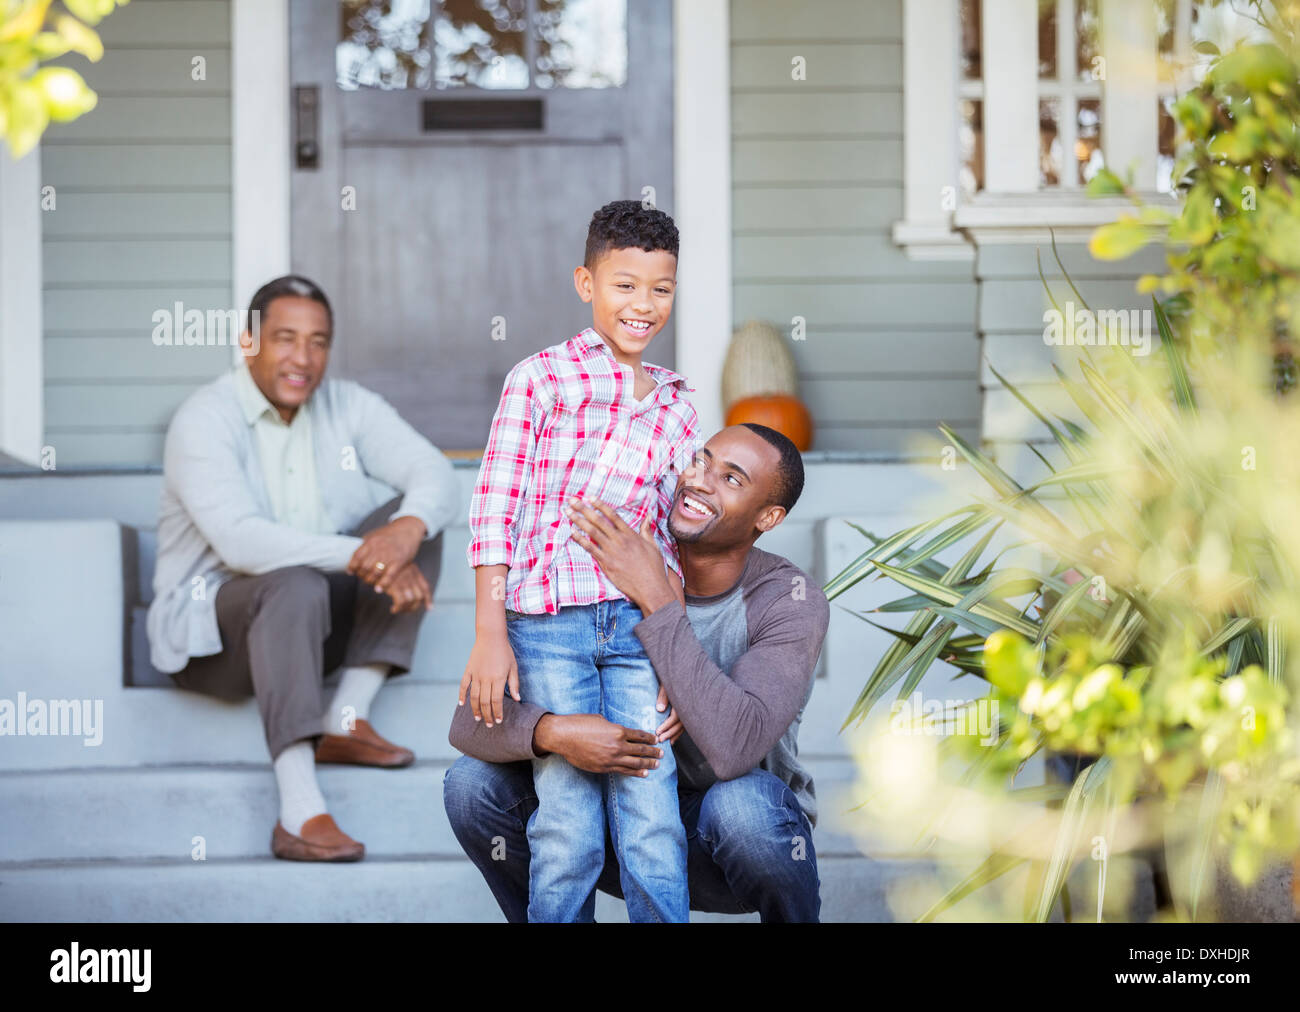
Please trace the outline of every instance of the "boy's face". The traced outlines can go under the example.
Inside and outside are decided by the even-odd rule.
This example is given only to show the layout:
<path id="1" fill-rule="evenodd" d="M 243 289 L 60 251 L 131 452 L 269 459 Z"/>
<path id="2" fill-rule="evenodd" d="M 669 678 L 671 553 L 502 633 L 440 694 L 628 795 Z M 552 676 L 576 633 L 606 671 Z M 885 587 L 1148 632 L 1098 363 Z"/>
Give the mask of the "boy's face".
<path id="1" fill-rule="evenodd" d="M 619 362 L 635 369 L 639 364 L 644 350 L 670 317 L 675 290 L 676 256 L 660 249 L 650 252 L 637 248 L 611 249 L 598 259 L 593 271 L 582 265 L 575 270 L 575 286 L 581 298 L 593 306 L 593 325 Z"/>

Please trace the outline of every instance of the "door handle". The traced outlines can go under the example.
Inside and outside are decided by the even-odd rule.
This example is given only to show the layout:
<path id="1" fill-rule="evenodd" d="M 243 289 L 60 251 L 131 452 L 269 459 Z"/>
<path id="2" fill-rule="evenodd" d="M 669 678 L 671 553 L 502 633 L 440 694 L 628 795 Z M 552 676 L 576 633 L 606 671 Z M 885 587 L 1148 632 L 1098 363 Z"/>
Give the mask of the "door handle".
<path id="1" fill-rule="evenodd" d="M 294 87 L 295 133 L 295 157 L 297 169 L 315 170 L 319 168 L 319 86 L 311 85 L 303 85 Z"/>

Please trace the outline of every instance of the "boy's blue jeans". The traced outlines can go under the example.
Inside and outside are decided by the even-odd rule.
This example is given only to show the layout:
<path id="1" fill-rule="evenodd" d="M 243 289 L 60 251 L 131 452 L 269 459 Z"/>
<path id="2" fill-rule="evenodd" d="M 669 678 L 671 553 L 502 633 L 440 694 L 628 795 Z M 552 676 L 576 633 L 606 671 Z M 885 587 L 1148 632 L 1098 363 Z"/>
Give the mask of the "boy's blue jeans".
<path id="1" fill-rule="evenodd" d="M 670 745 L 661 742 L 664 758 L 645 778 L 591 774 L 576 768 L 554 754 L 532 761 L 539 806 L 528 821 L 527 833 L 531 855 L 528 917 L 529 921 L 566 922 L 594 920 L 595 887 L 604 863 L 606 820 L 621 869 L 621 882 L 631 921 L 687 922 L 689 915 L 685 834 L 679 810 L 675 760 Z M 533 615 L 507 611 L 508 637 L 518 665 L 522 698 L 557 714 L 598 713 L 616 724 L 652 731 L 669 715 L 655 710 L 659 685 L 653 668 L 632 628 L 643 618 L 640 609 L 624 598 L 561 608 L 557 615 Z"/>

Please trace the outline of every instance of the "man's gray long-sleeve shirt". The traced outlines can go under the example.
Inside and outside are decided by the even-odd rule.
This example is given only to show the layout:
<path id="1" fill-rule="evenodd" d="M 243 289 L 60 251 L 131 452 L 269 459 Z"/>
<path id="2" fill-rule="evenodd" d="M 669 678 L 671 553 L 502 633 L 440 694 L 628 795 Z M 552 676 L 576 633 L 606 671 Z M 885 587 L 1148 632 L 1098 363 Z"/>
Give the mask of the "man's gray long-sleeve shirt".
<path id="1" fill-rule="evenodd" d="M 675 600 L 644 619 L 634 628 L 687 731 L 674 744 L 680 785 L 701 792 L 719 780 L 735 779 L 757 767 L 770 771 L 789 786 L 812 823 L 816 822 L 815 792 L 811 776 L 798 760 L 797 734 L 829 620 L 829 604 L 819 587 L 787 559 L 755 548 L 750 551 L 737 585 L 710 598 L 687 595 L 685 611 Z M 469 704 L 457 708 L 449 737 L 452 745 L 466 754 L 490 763 L 535 759 L 532 742 L 537 722 L 547 711 L 526 701 L 518 705 L 506 696 L 504 722 L 490 729 L 474 720 Z"/>

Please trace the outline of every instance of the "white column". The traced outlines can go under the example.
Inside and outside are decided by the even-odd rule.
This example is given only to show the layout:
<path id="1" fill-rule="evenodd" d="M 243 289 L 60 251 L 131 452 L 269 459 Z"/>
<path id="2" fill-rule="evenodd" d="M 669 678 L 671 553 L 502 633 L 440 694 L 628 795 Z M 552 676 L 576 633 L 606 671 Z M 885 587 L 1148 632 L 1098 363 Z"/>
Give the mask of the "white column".
<path id="1" fill-rule="evenodd" d="M 672 213 L 682 235 L 675 303 L 677 368 L 697 391 L 691 397 L 700 417 L 702 438 L 706 439 L 722 426 L 721 376 L 723 362 L 732 331 L 732 229 L 729 16 L 729 0 L 674 0 L 674 179 L 676 206 Z"/>
<path id="2" fill-rule="evenodd" d="M 42 237 L 41 206 L 40 150 L 39 146 L 17 163 L 12 160 L 9 149 L 0 143 L 0 452 L 32 464 L 39 463 L 43 438 L 44 417 L 43 392 Z"/>
<path id="3" fill-rule="evenodd" d="M 1036 192 L 1038 188 L 1038 150 L 1039 142 L 1037 52 L 1037 0 L 984 0 L 982 7 L 982 27 L 986 190 L 992 194 Z"/>
<path id="4" fill-rule="evenodd" d="M 232 163 L 233 296 L 236 307 L 246 307 L 251 296 L 263 283 L 290 271 L 290 93 L 288 0 L 232 0 Z"/>
<path id="5" fill-rule="evenodd" d="M 894 241 L 903 246 L 911 259 L 970 259 L 974 252 L 962 236 L 952 230 L 951 209 L 955 207 L 959 186 L 958 124 L 959 24 L 957 0 L 904 0 L 904 53 L 904 218 L 891 229 Z"/>
<path id="6" fill-rule="evenodd" d="M 1158 93 L 1156 20 L 1154 5 L 1149 3 L 1133 3 L 1128 0 L 1101 0 L 1101 54 L 1107 63 L 1101 108 L 1102 150 L 1107 166 L 1123 177 L 1134 166 L 1134 185 L 1139 191 L 1154 192 L 1156 185 L 1156 155 L 1158 139 L 1157 97 Z"/>
<path id="7" fill-rule="evenodd" d="M 906 221 L 947 225 L 949 214 L 944 208 L 944 189 L 958 186 L 957 120 L 958 28 L 956 0 L 904 0 L 904 164 Z"/>

